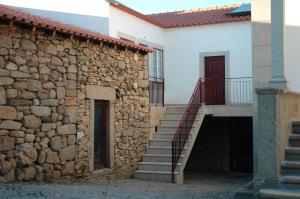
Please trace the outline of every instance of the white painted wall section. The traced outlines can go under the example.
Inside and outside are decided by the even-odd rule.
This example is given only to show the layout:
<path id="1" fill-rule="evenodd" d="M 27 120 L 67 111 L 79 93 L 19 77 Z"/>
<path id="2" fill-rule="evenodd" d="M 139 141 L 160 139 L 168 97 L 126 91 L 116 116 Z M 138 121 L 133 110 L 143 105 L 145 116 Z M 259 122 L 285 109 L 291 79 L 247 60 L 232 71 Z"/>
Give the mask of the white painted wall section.
<path id="1" fill-rule="evenodd" d="M 300 1 L 296 0 L 285 0 L 285 62 L 286 74 L 289 87 L 289 89 L 293 91 L 300 92 L 300 14 L 299 9 L 300 5 Z"/>
<path id="2" fill-rule="evenodd" d="M 18 8 L 30 13 L 36 15 L 54 20 L 67 24 L 73 25 L 82 28 L 87 29 L 91 31 L 98 32 L 107 35 L 109 34 L 108 21 L 108 5 L 106 6 L 107 10 L 105 10 L 105 5 L 103 5 L 102 9 L 99 10 L 99 14 L 98 15 L 94 15 L 78 14 L 63 12 L 49 11 L 36 9 L 26 8 L 22 8 L 18 7 Z"/>
<path id="3" fill-rule="evenodd" d="M 118 32 L 124 33 L 137 38 L 140 39 L 155 43 L 164 46 L 165 44 L 165 38 L 164 29 L 143 20 L 127 13 L 120 10 L 111 6 L 110 5 L 109 12 L 109 34 L 110 36 L 118 38 L 119 36 Z"/>
<path id="4" fill-rule="evenodd" d="M 200 54 L 220 52 L 226 52 L 228 55 L 228 65 L 226 69 L 226 78 L 248 77 L 252 77 L 252 51 L 251 28 L 251 22 L 239 22 L 235 23 L 219 24 L 203 26 L 172 29 L 168 29 L 166 35 L 167 43 L 165 61 L 165 74 L 166 87 L 165 100 L 167 104 L 186 104 L 188 101 L 195 87 L 198 78 L 204 76 L 203 72 L 204 70 L 199 67 L 205 65 L 200 63 Z"/>

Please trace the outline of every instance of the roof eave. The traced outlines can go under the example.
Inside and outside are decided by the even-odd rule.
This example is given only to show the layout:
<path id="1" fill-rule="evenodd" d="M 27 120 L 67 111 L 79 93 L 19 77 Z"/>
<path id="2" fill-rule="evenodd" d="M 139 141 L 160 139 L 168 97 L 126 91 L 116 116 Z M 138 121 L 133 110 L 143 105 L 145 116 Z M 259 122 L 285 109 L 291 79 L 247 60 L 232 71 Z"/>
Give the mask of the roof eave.
<path id="1" fill-rule="evenodd" d="M 32 19 L 26 19 L 26 17 L 22 18 L 22 14 L 27 17 L 28 13 L 11 7 L 0 4 L 1 8 L 8 10 L 6 13 L 4 12 L 0 14 L 0 19 L 8 21 L 11 26 L 14 23 L 24 24 L 32 27 L 39 28 L 50 31 L 54 31 L 60 33 L 88 39 L 98 41 L 109 44 L 116 45 L 146 53 L 152 52 L 153 49 L 142 46 L 124 41 L 108 36 L 93 32 L 80 28 L 62 23 L 34 15 L 30 14 L 33 17 L 37 17 L 37 22 Z M 43 24 L 41 20 L 46 20 L 50 21 L 49 24 Z M 18 15 L 14 15 L 9 13 L 9 11 L 18 13 Z M 63 26 L 61 29 L 58 27 Z M 64 27 L 68 27 L 69 28 L 63 28 Z M 56 22 L 57 28 L 55 25 Z"/>
<path id="2" fill-rule="evenodd" d="M 111 6 L 122 11 L 127 13 L 140 19 L 152 24 L 160 27 L 161 28 L 167 28 L 167 26 L 159 21 L 152 18 L 137 11 L 133 9 L 126 6 L 125 5 L 113 0 L 105 0 L 110 3 Z"/>

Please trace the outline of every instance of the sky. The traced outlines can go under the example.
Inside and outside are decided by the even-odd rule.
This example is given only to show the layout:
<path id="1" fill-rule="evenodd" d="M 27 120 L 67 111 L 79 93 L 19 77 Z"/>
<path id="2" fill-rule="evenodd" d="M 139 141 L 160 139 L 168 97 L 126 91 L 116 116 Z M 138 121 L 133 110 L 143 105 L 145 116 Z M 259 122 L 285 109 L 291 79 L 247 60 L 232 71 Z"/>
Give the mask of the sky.
<path id="1" fill-rule="evenodd" d="M 242 3 L 248 3 L 252 0 L 116 0 L 142 13 L 146 14 L 164 12 L 182 10 L 195 8 L 215 6 L 220 5 L 224 5 Z M 63 12 L 101 16 L 101 7 L 103 7 L 103 0 L 0 0 L 0 4 L 39 9 Z M 107 13 L 102 13 L 103 16 Z"/>
<path id="2" fill-rule="evenodd" d="M 124 4 L 136 10 L 145 14 L 156 13 L 174 11 L 190 9 L 194 8 L 207 7 L 222 5 L 235 4 L 245 3 L 249 3 L 252 1 L 250 0 L 118 0 L 119 2 Z"/>

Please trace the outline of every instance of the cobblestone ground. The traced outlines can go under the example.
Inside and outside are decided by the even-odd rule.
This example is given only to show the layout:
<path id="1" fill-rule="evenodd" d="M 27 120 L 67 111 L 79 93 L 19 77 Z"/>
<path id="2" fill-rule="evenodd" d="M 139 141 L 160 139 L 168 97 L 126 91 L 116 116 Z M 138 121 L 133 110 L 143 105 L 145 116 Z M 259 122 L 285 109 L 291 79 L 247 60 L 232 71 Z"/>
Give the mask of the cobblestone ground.
<path id="1" fill-rule="evenodd" d="M 98 180 L 94 182 L 90 182 L 62 183 L 30 183 L 0 184 L 0 199 L 103 199 L 153 199 L 207 199 L 231 199 L 234 191 L 239 187 L 247 182 L 250 178 L 249 176 L 239 175 L 207 175 L 202 174 L 192 175 L 187 174 L 184 185 L 179 185 L 163 183 L 140 181 L 132 179 L 124 180 L 110 180 L 108 181 Z"/>

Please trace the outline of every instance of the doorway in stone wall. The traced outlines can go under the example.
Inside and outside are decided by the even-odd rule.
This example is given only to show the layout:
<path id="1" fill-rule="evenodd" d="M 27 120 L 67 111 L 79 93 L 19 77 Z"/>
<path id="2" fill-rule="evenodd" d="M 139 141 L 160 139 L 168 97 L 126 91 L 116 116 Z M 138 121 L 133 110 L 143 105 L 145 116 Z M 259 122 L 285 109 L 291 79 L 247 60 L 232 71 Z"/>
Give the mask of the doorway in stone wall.
<path id="1" fill-rule="evenodd" d="M 107 168 L 108 166 L 108 147 L 108 133 L 109 125 L 108 127 L 109 121 L 108 123 L 109 113 L 109 101 L 101 100 L 95 100 L 94 107 L 94 169 L 98 169 Z"/>

